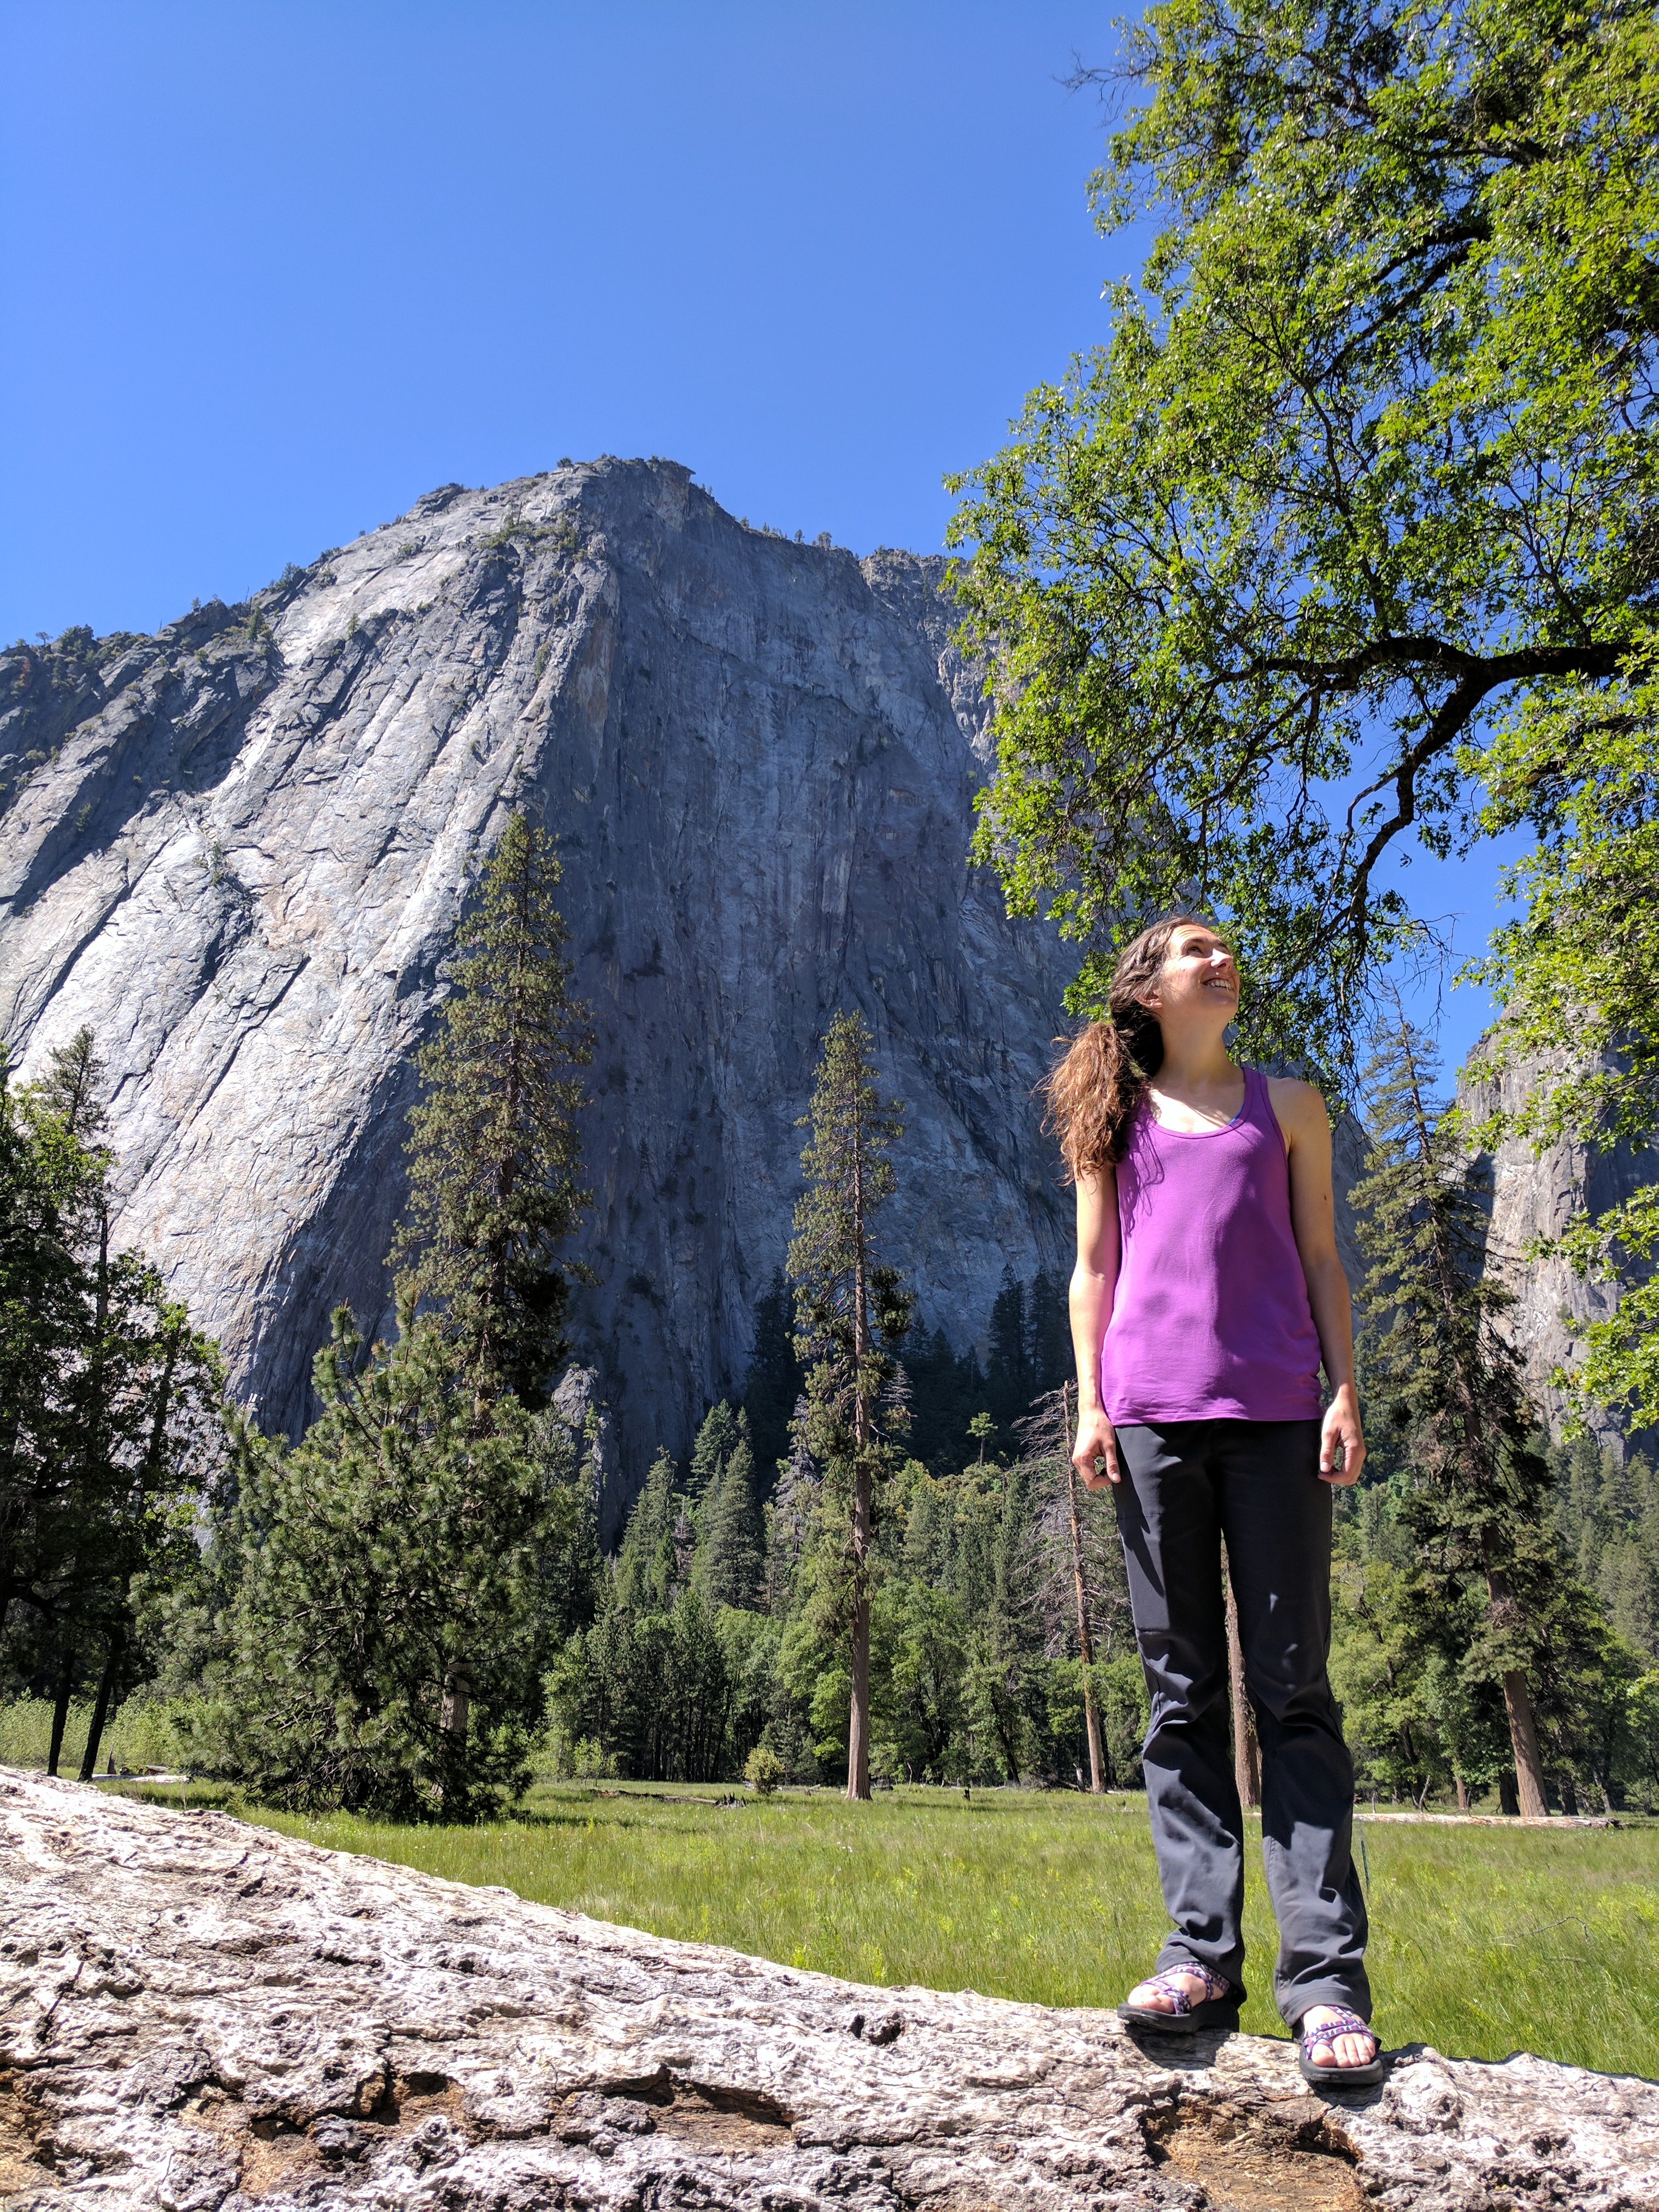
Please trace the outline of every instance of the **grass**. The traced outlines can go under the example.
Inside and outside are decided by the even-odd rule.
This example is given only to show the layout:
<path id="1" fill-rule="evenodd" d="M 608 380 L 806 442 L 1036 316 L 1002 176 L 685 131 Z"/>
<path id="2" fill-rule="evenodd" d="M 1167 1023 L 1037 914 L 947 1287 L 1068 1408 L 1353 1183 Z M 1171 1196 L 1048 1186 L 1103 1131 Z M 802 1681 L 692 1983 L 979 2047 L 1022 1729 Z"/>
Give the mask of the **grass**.
<path id="1" fill-rule="evenodd" d="M 111 1759 L 116 1766 L 172 1768 L 184 1765 L 186 1753 L 168 1723 L 167 1709 L 159 1705 L 131 1700 L 117 1710 L 100 1737 L 98 1765 L 100 1773 Z M 48 1759 L 53 1705 L 51 1699 L 37 1698 L 0 1704 L 0 1765 L 45 1768 Z M 78 1773 L 86 1744 L 93 1707 L 90 1700 L 70 1704 L 60 1758 L 60 1773 L 73 1778 Z"/>
<path id="2" fill-rule="evenodd" d="M 1111 2005 L 1151 1966 L 1165 1928 L 1142 1796 L 1028 1792 L 901 1789 L 859 1808 L 827 1791 L 788 1791 L 723 1807 L 714 1790 L 572 1783 L 537 1788 L 519 1820 L 469 1828 L 392 1826 L 343 1815 L 309 1820 L 239 1807 L 251 1819 L 326 1847 L 369 1855 L 684 1939 L 709 1942 L 868 1984 L 916 1983 L 1057 2005 Z M 1407 1826 L 1362 1821 L 1368 1865 L 1376 2024 L 1386 2046 L 1426 2041 L 1447 2054 L 1492 2059 L 1518 2049 L 1601 2070 L 1659 2077 L 1659 1825 L 1598 1830 Z M 1255 1848 L 1247 1867 L 1248 2030 L 1283 2034 L 1270 1995 L 1274 1936 Z"/>

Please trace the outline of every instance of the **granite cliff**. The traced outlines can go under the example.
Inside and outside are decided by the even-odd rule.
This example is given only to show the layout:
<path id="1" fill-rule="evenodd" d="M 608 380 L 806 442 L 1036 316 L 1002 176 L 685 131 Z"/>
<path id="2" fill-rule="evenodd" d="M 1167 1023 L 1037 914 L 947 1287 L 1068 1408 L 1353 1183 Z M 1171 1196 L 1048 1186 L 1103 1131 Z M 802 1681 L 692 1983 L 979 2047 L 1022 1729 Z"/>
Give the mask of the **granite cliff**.
<path id="1" fill-rule="evenodd" d="M 281 1428 L 304 1420 L 311 1360 L 337 1300 L 385 1324 L 385 1249 L 399 1204 L 411 1050 L 428 1025 L 467 889 L 513 806 L 540 817 L 560 845 L 577 981 L 597 1019 L 585 1153 L 596 1203 L 583 1246 L 599 1279 L 580 1299 L 575 1339 L 615 1411 L 624 1488 L 659 1442 L 682 1450 L 707 1401 L 744 1376 L 756 1300 L 784 1255 L 817 1039 L 838 1006 L 862 1010 L 909 1124 L 889 1239 L 912 1272 L 925 1315 L 961 1346 L 982 1328 L 1002 1272 L 1064 1265 L 1069 1211 L 1030 1092 L 1059 1021 L 1070 959 L 1047 929 L 1006 920 L 994 884 L 964 858 L 987 750 L 980 679 L 954 653 L 936 562 L 793 542 L 740 525 L 672 463 L 600 460 L 479 492 L 453 486 L 234 607 L 211 602 L 150 636 L 94 639 L 85 630 L 0 658 L 0 1032 L 26 1075 L 83 1022 L 92 1026 L 112 1073 L 112 1139 L 124 1165 L 119 1237 L 146 1250 L 226 1350 L 236 1389 Z"/>
<path id="2" fill-rule="evenodd" d="M 862 1010 L 909 1123 L 889 1238 L 912 1272 L 925 1316 L 961 1347 L 982 1328 L 1003 1271 L 1067 1267 L 1070 1208 L 1030 1093 L 1058 1024 L 1072 958 L 1046 927 L 1007 920 L 994 884 L 964 855 L 988 749 L 980 675 L 954 652 L 937 562 L 792 542 L 736 521 L 673 463 L 604 460 L 475 492 L 453 485 L 234 607 L 212 601 L 149 636 L 65 636 L 0 654 L 0 1033 L 25 1075 L 85 1022 L 111 1067 L 112 1139 L 124 1166 L 118 1237 L 147 1250 L 227 1352 L 235 1389 L 289 1431 L 307 1418 L 311 1359 L 338 1299 L 382 1328 L 390 1322 L 384 1256 L 399 1205 L 411 1051 L 431 1022 L 459 914 L 510 808 L 529 809 L 560 845 L 577 980 L 599 1029 L 585 1150 L 596 1204 L 582 1243 L 598 1279 L 577 1301 L 575 1343 L 612 1412 L 609 1525 L 659 1443 L 682 1452 L 706 1403 L 744 1376 L 757 1300 L 784 1254 L 817 1039 L 838 1006 Z M 1492 1259 L 1520 1293 L 1510 1319 L 1540 1389 L 1569 1346 L 1559 1311 L 1594 1312 L 1597 1294 L 1520 1258 L 1527 1237 L 1626 1168 L 1510 1149 L 1495 1162 Z M 1339 1202 L 1361 1158 L 1352 1125 L 1339 1133 Z"/>
<path id="3" fill-rule="evenodd" d="M 1604 1319 L 1617 1307 L 1617 1290 L 1605 1283 L 1580 1281 L 1564 1261 L 1531 1257 L 1533 1242 L 1558 1237 L 1584 1211 L 1597 1215 L 1610 1210 L 1659 1176 L 1659 1151 L 1648 1146 L 1594 1150 L 1579 1141 L 1563 1140 L 1540 1156 L 1525 1142 L 1510 1139 L 1477 1161 L 1490 1202 L 1484 1261 L 1487 1275 L 1503 1285 L 1513 1300 L 1498 1322 L 1516 1347 L 1529 1390 L 1555 1430 L 1566 1413 L 1566 1400 L 1551 1380 L 1563 1367 L 1571 1368 L 1582 1349 L 1572 1326 Z M 1495 1111 L 1518 1112 L 1539 1071 L 1516 1066 L 1495 1081 L 1460 1078 L 1457 1103 L 1476 1127 Z M 1624 1432 L 1618 1417 L 1608 1413 L 1589 1423 L 1607 1443 L 1619 1443 Z M 1659 1439 L 1644 1431 L 1633 1441 L 1651 1451 Z"/>

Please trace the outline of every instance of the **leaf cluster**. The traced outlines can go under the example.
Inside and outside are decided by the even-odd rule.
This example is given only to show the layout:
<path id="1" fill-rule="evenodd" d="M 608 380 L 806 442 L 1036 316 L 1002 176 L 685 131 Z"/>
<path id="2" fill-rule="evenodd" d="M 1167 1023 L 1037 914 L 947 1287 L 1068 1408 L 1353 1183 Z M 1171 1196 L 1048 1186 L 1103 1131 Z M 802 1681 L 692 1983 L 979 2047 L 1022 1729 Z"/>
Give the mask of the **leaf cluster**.
<path id="1" fill-rule="evenodd" d="M 1432 949 L 1397 879 L 1414 846 L 1442 856 L 1494 830 L 1488 797 L 1529 818 L 1550 802 L 1550 779 L 1596 780 L 1575 732 L 1648 726 L 1659 538 L 1651 416 L 1659 276 L 1650 250 L 1659 210 L 1659 39 L 1649 9 L 1536 0 L 1314 6 L 1310 0 L 1161 0 L 1127 32 L 1119 78 L 1138 95 L 1093 185 L 1103 228 L 1147 214 L 1164 223 L 1139 283 L 1114 288 L 1110 341 L 1030 396 L 1008 447 L 966 477 L 952 531 L 969 638 L 997 655 L 998 772 L 982 800 L 976 854 L 998 866 L 1012 910 L 1048 913 L 1086 949 L 1074 1004 L 1099 1006 L 1115 946 L 1154 913 L 1194 902 L 1223 920 L 1242 951 L 1246 1048 L 1310 1063 L 1342 1094 L 1373 975 L 1401 951 Z"/>

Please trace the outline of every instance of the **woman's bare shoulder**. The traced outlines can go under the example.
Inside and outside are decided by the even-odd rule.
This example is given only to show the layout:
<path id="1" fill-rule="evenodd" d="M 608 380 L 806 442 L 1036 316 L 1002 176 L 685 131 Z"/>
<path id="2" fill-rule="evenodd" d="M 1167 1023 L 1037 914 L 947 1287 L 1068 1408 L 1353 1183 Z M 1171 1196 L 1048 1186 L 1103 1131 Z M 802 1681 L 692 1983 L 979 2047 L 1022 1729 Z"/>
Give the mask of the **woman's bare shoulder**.
<path id="1" fill-rule="evenodd" d="M 1267 1077 L 1271 1103 L 1282 1127 L 1291 1136 L 1328 1135 L 1331 1125 L 1324 1097 L 1317 1086 L 1295 1077 L 1271 1075 Z"/>

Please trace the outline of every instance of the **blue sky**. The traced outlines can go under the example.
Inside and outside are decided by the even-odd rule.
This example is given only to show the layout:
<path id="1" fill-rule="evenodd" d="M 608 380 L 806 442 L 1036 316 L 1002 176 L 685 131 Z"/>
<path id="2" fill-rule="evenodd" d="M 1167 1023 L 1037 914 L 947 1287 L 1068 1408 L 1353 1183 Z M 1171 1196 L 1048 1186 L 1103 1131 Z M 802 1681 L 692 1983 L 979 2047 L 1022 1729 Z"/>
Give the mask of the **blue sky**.
<path id="1" fill-rule="evenodd" d="M 283 568 L 388 519 L 440 482 L 489 483 L 603 451 L 676 457 L 736 514 L 854 546 L 938 547 L 950 506 L 940 477 L 994 450 L 1025 391 L 1104 333 L 1102 283 L 1135 266 L 1141 240 L 1095 234 L 1084 187 L 1102 143 L 1098 103 L 1060 85 L 1073 58 L 1110 58 L 1110 10 L 1048 0 L 888 0 L 888 5 L 472 0 L 33 0 L 0 8 L 12 89 L 0 166 L 11 340 L 0 361 L 8 461 L 0 493 L 0 637 L 65 628 L 150 629 L 202 596 L 241 597 Z M 1413 867 L 1424 912 L 1455 913 L 1458 951 L 1476 950 L 1491 912 L 1495 864 Z M 1466 990 L 1448 997 L 1439 1024 L 1448 1056 L 1459 1058 L 1484 1019 L 1484 1003 Z"/>

